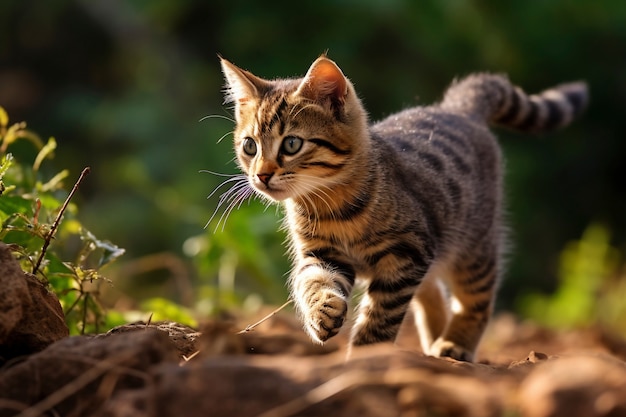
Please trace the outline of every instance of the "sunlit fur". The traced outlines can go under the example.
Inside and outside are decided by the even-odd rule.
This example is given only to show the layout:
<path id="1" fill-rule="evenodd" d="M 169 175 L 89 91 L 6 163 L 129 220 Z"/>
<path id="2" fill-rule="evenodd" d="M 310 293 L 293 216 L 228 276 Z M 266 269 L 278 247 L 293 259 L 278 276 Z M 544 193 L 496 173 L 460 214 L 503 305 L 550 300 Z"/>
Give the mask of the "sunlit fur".
<path id="1" fill-rule="evenodd" d="M 234 191 L 224 193 L 219 205 L 225 205 L 226 214 L 248 197 L 251 189 L 270 201 L 283 201 L 291 244 L 289 249 L 294 263 L 289 281 L 291 294 L 309 336 L 320 343 L 337 334 L 346 317 L 348 299 L 357 277 L 368 284 L 352 329 L 351 346 L 394 340 L 411 304 L 424 353 L 472 361 L 478 343 L 492 311 L 498 279 L 501 273 L 505 229 L 502 224 L 502 164 L 499 145 L 486 125 L 494 123 L 524 131 L 538 132 L 567 125 L 584 107 L 588 98 L 584 83 L 567 84 L 530 97 L 502 76 L 477 73 L 451 85 L 440 104 L 407 109 L 371 126 L 353 86 L 334 62 L 323 56 L 312 64 L 304 78 L 266 81 L 222 59 L 222 68 L 227 81 L 226 101 L 234 105 L 235 120 L 234 143 L 238 163 L 250 186 L 233 176 Z M 292 156 L 282 144 L 294 136 L 289 144 L 302 145 Z"/>

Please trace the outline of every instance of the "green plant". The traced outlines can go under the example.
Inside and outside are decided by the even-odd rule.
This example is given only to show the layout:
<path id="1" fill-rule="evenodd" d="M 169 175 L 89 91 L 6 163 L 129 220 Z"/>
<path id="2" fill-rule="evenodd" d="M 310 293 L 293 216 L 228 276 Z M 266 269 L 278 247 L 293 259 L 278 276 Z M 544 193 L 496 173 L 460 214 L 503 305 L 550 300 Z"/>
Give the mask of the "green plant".
<path id="1" fill-rule="evenodd" d="M 107 281 L 100 270 L 123 254 L 124 250 L 107 241 L 99 239 L 82 226 L 76 215 L 77 207 L 69 201 L 88 169 L 84 170 L 79 180 L 69 194 L 63 187 L 63 182 L 69 175 L 69 170 L 62 170 L 45 181 L 41 169 L 44 161 L 52 158 L 56 145 L 55 139 L 51 138 L 45 143 L 34 133 L 26 129 L 25 122 L 9 125 L 9 119 L 4 109 L 0 107 L 0 240 L 8 244 L 17 255 L 23 270 L 35 275 L 55 292 L 59 298 L 71 333 L 83 333 L 98 332 L 119 323 L 120 315 L 107 316 L 99 300 L 99 293 L 102 283 Z M 20 140 L 26 140 L 34 146 L 36 153 L 32 165 L 21 163 L 6 150 Z"/>
<path id="2" fill-rule="evenodd" d="M 280 216 L 271 210 L 262 211 L 258 208 L 263 204 L 257 201 L 251 201 L 234 210 L 218 230 L 213 222 L 203 234 L 188 238 L 183 247 L 185 254 L 194 261 L 194 265 L 200 278 L 196 290 L 199 300 L 196 309 L 205 315 L 215 314 L 225 310 L 238 309 L 253 310 L 263 303 L 278 304 L 283 303 L 288 296 L 285 284 L 289 267 L 288 259 L 280 245 L 286 238 L 284 231 L 280 230 Z M 278 251 L 270 249 L 279 247 Z"/>
<path id="3" fill-rule="evenodd" d="M 571 242 L 562 251 L 560 257 L 559 280 L 560 284 L 554 295 L 530 294 L 522 299 L 521 308 L 524 315 L 546 325 L 557 328 L 568 328 L 598 324 L 622 333 L 626 327 L 626 307 L 623 302 L 626 297 L 626 266 L 622 262 L 620 252 L 610 244 L 610 234 L 606 228 L 597 224 L 592 224 L 585 231 L 580 240 Z"/>

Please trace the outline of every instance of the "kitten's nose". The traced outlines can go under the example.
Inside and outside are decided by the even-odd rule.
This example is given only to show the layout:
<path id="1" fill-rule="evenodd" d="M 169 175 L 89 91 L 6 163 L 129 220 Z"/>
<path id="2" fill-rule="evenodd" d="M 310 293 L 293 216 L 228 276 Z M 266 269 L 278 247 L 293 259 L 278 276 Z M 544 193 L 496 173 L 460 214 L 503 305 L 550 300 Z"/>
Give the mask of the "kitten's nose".
<path id="1" fill-rule="evenodd" d="M 273 173 L 261 173 L 257 174 L 258 179 L 267 186 L 268 186 L 270 180 L 273 175 Z"/>

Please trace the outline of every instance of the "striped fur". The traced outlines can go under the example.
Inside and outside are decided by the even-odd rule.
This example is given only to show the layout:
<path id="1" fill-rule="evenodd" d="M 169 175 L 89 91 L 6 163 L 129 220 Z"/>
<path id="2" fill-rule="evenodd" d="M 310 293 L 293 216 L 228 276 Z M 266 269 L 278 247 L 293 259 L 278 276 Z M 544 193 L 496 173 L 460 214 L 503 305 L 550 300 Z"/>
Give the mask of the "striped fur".
<path id="1" fill-rule="evenodd" d="M 271 200 L 284 202 L 294 264 L 289 283 L 292 295 L 306 330 L 314 341 L 323 342 L 337 333 L 346 319 L 349 298 L 357 277 L 365 281 L 368 287 L 360 303 L 351 334 L 351 346 L 394 340 L 408 310 L 414 315 L 424 353 L 471 361 L 493 307 L 496 288 L 501 273 L 505 229 L 502 223 L 502 166 L 500 148 L 488 127 L 489 123 L 529 132 L 540 132 L 567 125 L 583 110 L 588 99 L 584 83 L 567 84 L 529 96 L 500 75 L 474 74 L 450 86 L 440 104 L 407 109 L 371 126 L 352 85 L 333 61 L 323 56 L 314 62 L 304 78 L 269 81 L 257 77 L 222 59 L 222 66 L 227 82 L 227 101 L 234 103 L 237 125 L 233 137 L 239 164 L 255 191 Z"/>

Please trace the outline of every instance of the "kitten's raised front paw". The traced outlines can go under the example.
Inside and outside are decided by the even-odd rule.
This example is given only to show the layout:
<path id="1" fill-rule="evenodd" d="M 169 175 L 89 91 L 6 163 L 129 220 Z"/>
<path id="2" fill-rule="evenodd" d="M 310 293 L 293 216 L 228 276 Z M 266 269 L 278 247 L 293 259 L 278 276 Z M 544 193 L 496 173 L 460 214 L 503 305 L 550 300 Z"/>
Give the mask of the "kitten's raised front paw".
<path id="1" fill-rule="evenodd" d="M 347 299 L 337 291 L 329 288 L 322 288 L 316 292 L 316 295 L 312 302 L 303 313 L 305 327 L 312 339 L 320 343 L 324 342 L 333 336 L 336 335 L 343 324 L 347 313 Z"/>
<path id="2" fill-rule="evenodd" d="M 439 338 L 432 345 L 428 354 L 432 356 L 439 357 L 449 357 L 460 361 L 471 362 L 473 361 L 474 353 L 471 351 L 450 341 Z"/>

